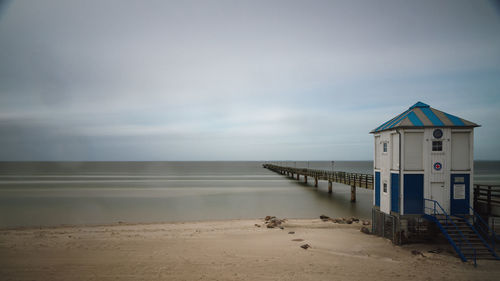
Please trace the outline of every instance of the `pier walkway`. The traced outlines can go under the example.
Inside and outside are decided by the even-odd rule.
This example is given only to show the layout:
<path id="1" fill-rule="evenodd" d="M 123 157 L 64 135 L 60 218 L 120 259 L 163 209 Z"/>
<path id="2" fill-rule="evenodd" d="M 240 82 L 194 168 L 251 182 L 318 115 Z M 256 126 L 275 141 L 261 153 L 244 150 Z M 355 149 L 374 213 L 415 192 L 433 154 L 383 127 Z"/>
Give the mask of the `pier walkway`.
<path id="1" fill-rule="evenodd" d="M 318 181 L 323 180 L 328 181 L 328 192 L 332 194 L 332 183 L 335 182 L 351 186 L 351 202 L 356 202 L 356 187 L 370 189 L 374 188 L 373 179 L 373 175 L 369 174 L 352 173 L 337 171 L 331 171 L 300 168 L 296 168 L 276 165 L 272 164 L 263 164 L 263 167 L 280 174 L 299 180 L 301 176 L 304 177 L 304 182 L 307 183 L 309 177 L 314 179 L 314 186 L 318 188 Z"/>

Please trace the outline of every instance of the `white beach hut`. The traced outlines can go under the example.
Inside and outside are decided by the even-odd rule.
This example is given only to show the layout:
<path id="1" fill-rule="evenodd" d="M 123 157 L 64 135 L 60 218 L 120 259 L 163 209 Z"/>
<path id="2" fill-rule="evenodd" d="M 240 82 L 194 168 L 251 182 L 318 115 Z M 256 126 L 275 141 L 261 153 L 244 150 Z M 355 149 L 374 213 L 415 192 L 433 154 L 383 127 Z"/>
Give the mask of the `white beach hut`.
<path id="1" fill-rule="evenodd" d="M 473 198 L 473 129 L 479 125 L 447 113 L 437 110 L 422 102 L 418 102 L 407 110 L 369 132 L 374 134 L 374 176 L 375 188 L 373 200 L 373 206 L 374 212 L 390 215 L 399 220 L 403 218 L 419 217 L 428 212 L 446 213 L 451 215 L 464 214 L 469 214 Z M 402 222 L 402 229 L 406 228 L 407 220 Z"/>
<path id="2" fill-rule="evenodd" d="M 418 102 L 402 113 L 371 131 L 374 136 L 374 176 L 375 180 L 374 207 L 387 214 L 424 214 L 424 199 L 435 200 L 442 208 L 439 212 L 444 211 L 451 215 L 468 213 L 473 198 L 473 129 L 479 125 L 447 113 L 437 110 L 422 102 Z M 431 200 L 425 204 L 431 204 Z"/>

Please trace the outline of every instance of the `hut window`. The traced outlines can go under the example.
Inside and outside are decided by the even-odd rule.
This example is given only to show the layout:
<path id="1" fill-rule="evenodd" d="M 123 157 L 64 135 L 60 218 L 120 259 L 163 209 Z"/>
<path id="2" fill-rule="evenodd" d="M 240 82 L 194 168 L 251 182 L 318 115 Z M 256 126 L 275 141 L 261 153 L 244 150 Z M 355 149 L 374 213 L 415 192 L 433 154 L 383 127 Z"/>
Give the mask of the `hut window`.
<path id="1" fill-rule="evenodd" d="M 386 142 L 384 142 L 383 145 L 383 152 L 386 153 L 388 148 L 386 147 L 388 147 L 388 143 Z"/>
<path id="2" fill-rule="evenodd" d="M 442 141 L 433 141 L 432 144 L 432 151 L 442 151 Z"/>
<path id="3" fill-rule="evenodd" d="M 383 184 L 383 192 L 386 193 L 387 193 L 387 184 L 385 181 Z"/>

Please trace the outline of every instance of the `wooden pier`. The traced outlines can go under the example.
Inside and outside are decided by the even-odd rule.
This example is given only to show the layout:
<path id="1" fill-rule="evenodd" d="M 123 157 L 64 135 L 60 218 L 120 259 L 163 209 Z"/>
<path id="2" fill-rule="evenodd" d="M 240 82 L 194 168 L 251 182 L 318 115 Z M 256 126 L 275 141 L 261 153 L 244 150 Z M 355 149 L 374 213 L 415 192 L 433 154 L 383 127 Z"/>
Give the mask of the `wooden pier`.
<path id="1" fill-rule="evenodd" d="M 314 186 L 318 188 L 318 181 L 323 180 L 328 181 L 328 193 L 332 193 L 333 182 L 339 183 L 351 186 L 351 202 L 356 202 L 356 187 L 370 189 L 374 188 L 373 179 L 373 175 L 369 174 L 352 173 L 336 171 L 330 171 L 300 168 L 287 167 L 270 164 L 264 164 L 263 167 L 280 174 L 299 180 L 301 176 L 304 178 L 304 182 L 308 183 L 308 177 L 314 179 Z"/>

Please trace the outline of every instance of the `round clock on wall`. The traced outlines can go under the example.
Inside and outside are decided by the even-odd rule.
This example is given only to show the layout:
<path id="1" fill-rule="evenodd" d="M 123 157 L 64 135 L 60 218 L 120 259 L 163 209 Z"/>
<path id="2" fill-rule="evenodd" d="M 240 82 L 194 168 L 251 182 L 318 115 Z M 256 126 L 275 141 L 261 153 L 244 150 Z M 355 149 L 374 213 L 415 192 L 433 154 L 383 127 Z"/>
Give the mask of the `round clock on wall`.
<path id="1" fill-rule="evenodd" d="M 435 129 L 433 132 L 433 137 L 437 139 L 440 139 L 443 135 L 443 133 L 441 129 Z"/>

